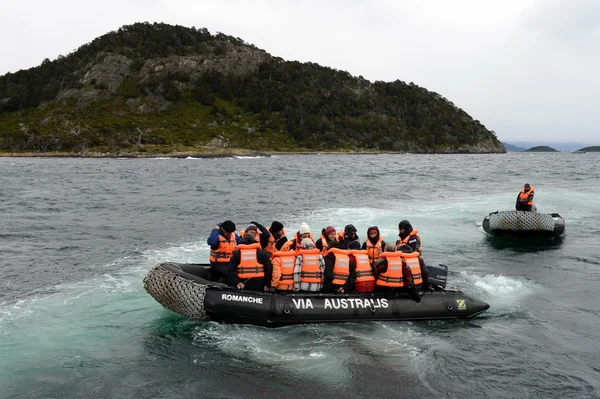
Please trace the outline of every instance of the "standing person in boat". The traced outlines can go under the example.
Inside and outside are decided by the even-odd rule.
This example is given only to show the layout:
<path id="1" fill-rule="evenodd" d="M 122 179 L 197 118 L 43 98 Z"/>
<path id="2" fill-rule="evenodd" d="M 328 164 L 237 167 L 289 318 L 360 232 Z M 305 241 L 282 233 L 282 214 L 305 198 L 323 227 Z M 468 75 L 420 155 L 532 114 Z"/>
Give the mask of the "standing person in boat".
<path id="1" fill-rule="evenodd" d="M 251 223 L 245 230 L 241 230 L 239 234 L 242 238 L 245 233 L 250 233 L 254 234 L 256 241 L 260 244 L 262 249 L 266 249 L 269 245 L 269 242 L 271 235 L 267 229 L 261 224 L 252 220 Z"/>
<path id="2" fill-rule="evenodd" d="M 360 245 L 360 240 L 356 233 L 357 233 L 357 229 L 351 224 L 345 226 L 343 234 L 342 232 L 338 232 L 338 241 L 343 243 L 347 246 L 353 241 L 357 241 Z"/>
<path id="3" fill-rule="evenodd" d="M 320 250 L 323 255 L 326 255 L 328 246 L 331 241 L 337 241 L 337 234 L 336 229 L 332 226 L 328 226 L 322 230 L 320 239 L 316 241 L 316 248 Z"/>
<path id="4" fill-rule="evenodd" d="M 235 233 L 236 227 L 235 223 L 229 220 L 217 224 L 212 230 L 207 240 L 207 243 L 210 247 L 210 256 L 209 256 L 211 272 L 215 281 L 218 281 L 224 278 L 227 274 L 229 261 L 238 246 L 242 241 L 239 235 Z"/>
<path id="5" fill-rule="evenodd" d="M 315 292 L 321 291 L 323 287 L 323 276 L 325 268 L 325 261 L 319 250 L 315 247 L 315 243 L 309 238 L 304 238 L 301 243 L 301 248 L 297 253 L 296 261 L 294 271 L 294 290 L 298 291 Z"/>
<path id="6" fill-rule="evenodd" d="M 260 291 L 269 291 L 272 279 L 272 266 L 269 253 L 260 248 L 260 244 L 256 240 L 254 234 L 250 233 L 246 233 L 243 237 L 243 243 L 238 245 L 238 249 L 234 253 L 231 258 L 228 265 L 228 274 L 231 286 L 241 289 L 255 290 Z"/>
<path id="7" fill-rule="evenodd" d="M 288 240 L 281 248 L 282 251 L 298 251 L 301 247 L 301 243 L 302 239 L 307 238 L 313 240 L 313 236 L 309 226 L 304 222 L 300 225 L 300 228 L 292 240 Z"/>
<path id="8" fill-rule="evenodd" d="M 324 258 L 325 262 L 324 279 L 323 292 L 344 293 L 349 293 L 353 291 L 356 278 L 356 267 L 354 260 L 350 259 L 349 254 L 348 246 L 341 242 L 331 241 L 329 245 L 327 254 Z"/>
<path id="9" fill-rule="evenodd" d="M 279 251 L 288 240 L 287 238 L 285 229 L 283 224 L 277 221 L 273 221 L 269 230 L 270 235 L 269 240 L 267 247 L 263 249 L 272 254 L 277 251 Z"/>
<path id="10" fill-rule="evenodd" d="M 398 224 L 399 234 L 399 239 L 395 242 L 398 249 L 402 244 L 406 244 L 411 247 L 413 251 L 419 252 L 419 254 L 422 254 L 422 241 L 418 234 L 418 230 L 414 230 L 411 224 L 408 220 L 403 220 Z"/>
<path id="11" fill-rule="evenodd" d="M 369 259 L 372 266 L 379 257 L 386 245 L 385 241 L 383 241 L 383 236 L 380 235 L 380 229 L 376 226 L 372 226 L 367 229 L 367 237 L 365 241 L 362 246 L 362 250 L 367 250 Z"/>
<path id="12" fill-rule="evenodd" d="M 532 211 L 533 209 L 534 188 L 528 183 L 526 183 L 523 188 L 518 194 L 515 207 L 517 211 Z"/>

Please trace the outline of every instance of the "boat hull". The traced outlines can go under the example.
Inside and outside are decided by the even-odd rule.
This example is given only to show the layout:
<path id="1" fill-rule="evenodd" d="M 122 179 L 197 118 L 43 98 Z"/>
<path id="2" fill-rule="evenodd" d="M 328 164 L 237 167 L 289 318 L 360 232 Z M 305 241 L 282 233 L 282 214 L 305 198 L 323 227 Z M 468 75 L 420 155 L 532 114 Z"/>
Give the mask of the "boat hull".
<path id="1" fill-rule="evenodd" d="M 468 296 L 459 291 L 445 290 L 440 288 L 424 293 L 419 304 L 410 298 L 406 293 L 356 293 L 346 294 L 312 293 L 278 293 L 238 290 L 199 276 L 208 272 L 203 265 L 190 265 L 171 263 L 163 263 L 152 268 L 144 280 L 144 285 L 149 294 L 165 307 L 184 316 L 196 321 L 211 320 L 229 323 L 251 324 L 272 327 L 298 324 L 361 321 L 394 321 L 448 319 L 464 319 L 473 317 L 489 308 L 488 304 Z"/>
<path id="2" fill-rule="evenodd" d="M 563 218 L 557 213 L 546 214 L 537 212 L 517 211 L 498 211 L 491 213 L 485 217 L 482 223 L 482 227 L 486 233 L 495 236 L 534 237 L 538 236 L 555 237 L 562 235 L 565 230 L 565 223 Z"/>

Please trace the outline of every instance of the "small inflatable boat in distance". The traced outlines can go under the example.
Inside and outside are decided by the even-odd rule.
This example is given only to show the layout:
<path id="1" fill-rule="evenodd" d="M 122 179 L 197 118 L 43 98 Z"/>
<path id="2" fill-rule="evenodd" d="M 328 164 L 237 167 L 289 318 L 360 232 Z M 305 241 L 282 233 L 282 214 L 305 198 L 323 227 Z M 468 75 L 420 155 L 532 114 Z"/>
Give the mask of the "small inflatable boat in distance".
<path id="1" fill-rule="evenodd" d="M 152 268 L 144 279 L 144 287 L 151 296 L 166 308 L 196 321 L 210 320 L 228 323 L 250 324 L 273 327 L 297 324 L 360 321 L 387 321 L 450 319 L 464 319 L 471 318 L 488 309 L 488 304 L 468 296 L 459 291 L 445 290 L 447 267 L 441 264 L 428 264 L 431 289 L 423 294 L 420 303 L 416 302 L 404 293 L 357 293 L 339 294 L 296 292 L 279 293 L 238 290 L 221 283 L 211 281 L 209 264 L 200 264 L 162 263 Z"/>
<path id="2" fill-rule="evenodd" d="M 557 213 L 548 214 L 529 211 L 496 211 L 485 217 L 482 223 L 482 226 L 485 232 L 491 235 L 498 236 L 531 237 L 537 237 L 541 236 L 550 237 L 556 237 L 561 235 L 565 229 L 565 223 L 563 218 Z"/>

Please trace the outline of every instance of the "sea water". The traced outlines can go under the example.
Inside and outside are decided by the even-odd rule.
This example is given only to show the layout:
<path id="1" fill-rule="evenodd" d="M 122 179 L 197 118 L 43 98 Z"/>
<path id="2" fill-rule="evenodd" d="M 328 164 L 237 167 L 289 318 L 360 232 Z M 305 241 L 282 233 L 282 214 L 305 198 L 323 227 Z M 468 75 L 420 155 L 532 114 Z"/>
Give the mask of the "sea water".
<path id="1" fill-rule="evenodd" d="M 425 398 L 600 397 L 600 313 L 598 306 L 600 207 L 600 158 L 597 154 L 547 153 L 511 153 L 486 155 L 291 155 L 213 159 L 104 159 L 0 158 L 0 398 L 262 398 L 266 397 Z M 473 319 L 457 321 L 379 322 L 295 326 L 273 329 L 251 326 L 193 322 L 165 309 L 144 291 L 142 279 L 152 266 L 163 261 L 207 263 L 209 249 L 205 241 L 215 223 L 231 218 L 241 230 L 254 220 L 268 227 L 274 219 L 284 223 L 289 237 L 306 221 L 316 236 L 329 224 L 339 229 L 354 223 L 362 240 L 369 226 L 377 225 L 388 242 L 396 241 L 398 221 L 408 219 L 423 239 L 424 256 L 449 265 L 448 285 L 491 304 L 490 310 Z M 513 209 L 517 193 L 525 182 L 536 188 L 535 202 L 539 212 L 559 212 L 567 221 L 564 237 L 546 240 L 510 240 L 489 238 L 480 223 L 489 212 Z"/>

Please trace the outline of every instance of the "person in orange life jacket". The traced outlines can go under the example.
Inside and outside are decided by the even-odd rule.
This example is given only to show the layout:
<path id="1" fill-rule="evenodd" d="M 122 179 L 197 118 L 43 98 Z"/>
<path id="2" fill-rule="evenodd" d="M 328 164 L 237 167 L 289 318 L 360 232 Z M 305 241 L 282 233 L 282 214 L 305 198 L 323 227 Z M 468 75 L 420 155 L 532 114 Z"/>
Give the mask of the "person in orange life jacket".
<path id="1" fill-rule="evenodd" d="M 264 226 L 257 222 L 251 221 L 249 226 L 244 230 L 240 232 L 240 236 L 243 236 L 246 232 L 254 234 L 256 241 L 260 243 L 262 249 L 267 249 L 271 235 L 269 232 Z"/>
<path id="2" fill-rule="evenodd" d="M 345 226 L 343 234 L 342 232 L 338 232 L 338 241 L 344 243 L 347 247 L 351 241 L 356 241 L 360 243 L 359 237 L 357 235 L 357 229 L 351 224 Z"/>
<path id="3" fill-rule="evenodd" d="M 374 281 L 372 265 L 368 257 L 367 251 L 361 249 L 360 243 L 356 241 L 351 241 L 348 249 L 350 250 L 350 259 L 355 263 L 356 277 L 354 288 L 354 291 L 359 292 L 374 292 Z"/>
<path id="4" fill-rule="evenodd" d="M 417 251 L 420 255 L 422 252 L 422 242 L 418 234 L 418 230 L 414 230 L 412 226 L 408 220 L 402 220 L 398 226 L 400 239 L 396 241 L 396 246 L 399 247 L 403 244 L 409 245 L 412 249 L 412 251 Z"/>
<path id="5" fill-rule="evenodd" d="M 398 250 L 394 244 L 388 243 L 385 248 L 385 251 L 381 254 L 381 258 L 376 261 L 376 268 L 375 277 L 376 279 L 375 292 L 407 292 L 416 302 L 420 302 L 421 298 L 418 287 L 408 284 L 412 275 L 405 260 L 398 255 L 398 252 L 405 252 L 403 251 L 413 252 L 408 245 L 402 244 Z M 390 267 L 390 261 L 393 269 L 388 271 Z"/>
<path id="6" fill-rule="evenodd" d="M 281 250 L 282 246 L 288 241 L 283 224 L 277 221 L 273 221 L 269 230 L 271 236 L 270 241 L 270 245 L 274 245 L 274 248 L 267 248 L 266 250 L 269 252 L 273 252 Z"/>
<path id="7" fill-rule="evenodd" d="M 210 266 L 212 277 L 215 281 L 222 279 L 227 275 L 228 263 L 238 244 L 240 244 L 242 241 L 239 235 L 235 233 L 236 226 L 232 221 L 228 220 L 217 224 L 212 230 L 207 240 L 207 243 L 210 247 Z"/>
<path id="8" fill-rule="evenodd" d="M 337 234 L 336 230 L 333 226 L 329 226 L 323 229 L 322 228 L 320 239 L 316 241 L 316 248 L 320 250 L 324 254 L 326 253 L 328 245 L 332 240 L 337 242 Z"/>
<path id="9" fill-rule="evenodd" d="M 304 221 L 300 227 L 299 231 L 295 234 L 293 239 L 288 241 L 282 246 L 281 251 L 296 251 L 300 249 L 302 239 L 307 238 L 312 239 L 312 234 L 308 225 Z"/>
<path id="10" fill-rule="evenodd" d="M 348 293 L 353 291 L 356 278 L 356 266 L 354 260 L 350 259 L 348 248 L 343 242 L 331 241 L 328 247 L 328 253 L 324 256 L 325 262 L 323 292 L 344 293 Z"/>
<path id="11" fill-rule="evenodd" d="M 301 242 L 301 248 L 298 253 L 296 260 L 294 271 L 294 290 L 298 291 L 317 292 L 323 288 L 323 275 L 325 267 L 325 262 L 324 258 L 315 247 L 315 243 L 309 238 L 304 238 Z"/>
<path id="12" fill-rule="evenodd" d="M 422 283 L 416 283 L 414 278 L 413 273 L 407 263 L 407 259 L 403 259 L 403 267 L 404 291 L 409 293 L 412 299 L 419 303 L 421 299 L 421 295 L 420 291 L 422 287 Z M 419 255 L 418 259 L 419 263 L 419 268 L 416 273 L 421 275 L 421 280 L 423 280 L 423 272 L 427 272 L 426 268 L 423 261 Z M 408 254 L 416 252 L 407 244 L 402 244 L 397 251 Z"/>
<path id="13" fill-rule="evenodd" d="M 533 204 L 534 190 L 533 186 L 532 188 L 529 183 L 526 183 L 523 188 L 519 193 L 517 197 L 515 208 L 518 211 L 532 211 Z"/>
<path id="14" fill-rule="evenodd" d="M 228 266 L 228 276 L 230 280 L 230 285 L 239 289 L 243 289 L 265 291 L 269 291 L 272 279 L 272 266 L 269 253 L 260 248 L 260 244 L 257 243 L 255 237 L 252 233 L 246 233 L 243 237 L 243 242 L 239 246 L 230 259 Z"/>
<path id="15" fill-rule="evenodd" d="M 380 229 L 376 226 L 370 226 L 367 231 L 367 237 L 365 241 L 362 246 L 362 250 L 367 250 L 371 265 L 379 258 L 379 254 L 382 252 L 386 245 L 385 241 L 383 241 L 383 237 L 380 234 Z"/>

